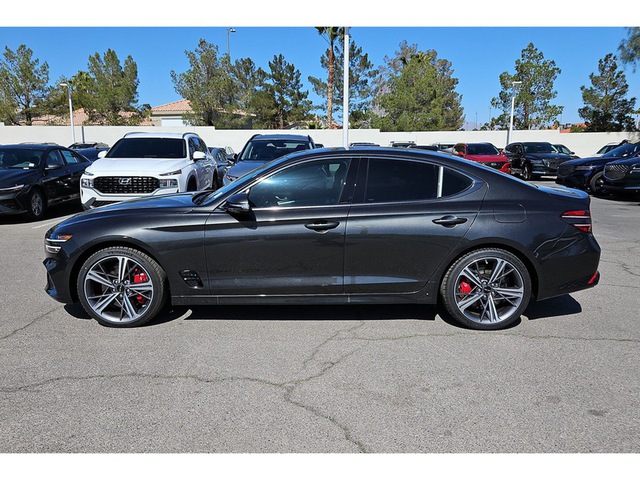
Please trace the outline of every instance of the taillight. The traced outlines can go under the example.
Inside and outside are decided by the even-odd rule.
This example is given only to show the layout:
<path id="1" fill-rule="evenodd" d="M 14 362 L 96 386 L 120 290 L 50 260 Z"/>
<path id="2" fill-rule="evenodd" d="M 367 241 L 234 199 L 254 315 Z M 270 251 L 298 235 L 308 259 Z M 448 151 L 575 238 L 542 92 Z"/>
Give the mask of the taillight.
<path id="1" fill-rule="evenodd" d="M 566 221 L 583 232 L 590 233 L 592 232 L 592 224 L 591 215 L 589 210 L 575 210 L 573 211 L 567 211 L 562 214 L 562 219 Z"/>

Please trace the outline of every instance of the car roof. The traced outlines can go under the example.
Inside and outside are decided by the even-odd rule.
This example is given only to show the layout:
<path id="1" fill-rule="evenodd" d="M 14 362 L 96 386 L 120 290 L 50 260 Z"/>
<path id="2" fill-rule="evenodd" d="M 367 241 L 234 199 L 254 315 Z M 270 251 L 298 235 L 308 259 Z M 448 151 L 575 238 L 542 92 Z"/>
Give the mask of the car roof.
<path id="1" fill-rule="evenodd" d="M 129 132 L 124 135 L 123 138 L 176 138 L 181 139 L 191 135 L 197 136 L 197 134 L 192 132 L 179 133 L 167 132 Z"/>
<path id="2" fill-rule="evenodd" d="M 307 135 L 283 134 L 256 134 L 249 140 L 291 140 L 306 141 L 310 141 L 311 137 Z"/>
<path id="3" fill-rule="evenodd" d="M 28 143 L 14 144 L 0 145 L 0 148 L 19 149 L 37 149 L 60 148 L 66 149 L 66 147 L 60 145 L 55 143 L 48 143 L 42 142 L 44 143 Z"/>

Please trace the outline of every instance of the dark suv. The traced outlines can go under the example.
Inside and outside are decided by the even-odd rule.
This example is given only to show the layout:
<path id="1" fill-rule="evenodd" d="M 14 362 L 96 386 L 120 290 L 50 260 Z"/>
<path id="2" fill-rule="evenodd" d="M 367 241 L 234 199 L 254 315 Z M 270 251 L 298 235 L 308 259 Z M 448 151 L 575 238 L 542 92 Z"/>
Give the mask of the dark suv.
<path id="1" fill-rule="evenodd" d="M 87 158 L 76 152 L 56 144 L 18 144 L 0 146 L 0 214 L 26 214 L 31 220 L 37 220 L 43 217 L 48 206 L 64 201 L 78 199 L 80 195 L 80 178 L 90 162 Z"/>
<path id="2" fill-rule="evenodd" d="M 572 160 L 562 163 L 559 167 L 556 183 L 570 187 L 589 191 L 596 195 L 604 194 L 604 173 L 605 165 L 611 162 L 623 159 L 635 157 L 639 154 L 639 150 L 638 143 L 625 143 L 616 148 L 600 156 Z"/>
<path id="3" fill-rule="evenodd" d="M 569 155 L 561 154 L 548 142 L 516 142 L 508 145 L 505 149 L 505 155 L 511 160 L 511 173 L 521 177 L 525 180 L 530 180 L 544 176 L 556 176 L 558 167 L 562 163 L 572 159 Z"/>
<path id="4" fill-rule="evenodd" d="M 228 184 L 252 170 L 267 162 L 293 152 L 307 150 L 316 148 L 314 141 L 310 136 L 285 134 L 256 134 L 250 138 L 238 155 L 234 159 L 234 164 L 230 166 L 227 170 L 223 180 L 224 185 Z"/>

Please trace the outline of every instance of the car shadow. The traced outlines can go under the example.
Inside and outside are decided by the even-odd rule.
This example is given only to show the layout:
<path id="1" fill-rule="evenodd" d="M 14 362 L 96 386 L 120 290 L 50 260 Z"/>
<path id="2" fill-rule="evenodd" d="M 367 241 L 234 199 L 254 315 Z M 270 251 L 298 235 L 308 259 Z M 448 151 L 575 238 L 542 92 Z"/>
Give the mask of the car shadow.
<path id="1" fill-rule="evenodd" d="M 37 221 L 52 220 L 77 214 L 83 211 L 82 205 L 78 202 L 68 202 L 56 205 L 55 205 L 47 209 L 43 218 Z M 36 223 L 36 221 L 31 220 L 24 214 L 19 214 L 15 215 L 6 215 L 0 216 L 0 225 L 8 225 L 23 224 Z"/>
<path id="2" fill-rule="evenodd" d="M 556 317 L 582 313 L 582 308 L 579 302 L 569 295 L 568 294 L 541 301 L 532 300 L 523 314 L 530 320 L 536 320 L 544 318 Z"/>

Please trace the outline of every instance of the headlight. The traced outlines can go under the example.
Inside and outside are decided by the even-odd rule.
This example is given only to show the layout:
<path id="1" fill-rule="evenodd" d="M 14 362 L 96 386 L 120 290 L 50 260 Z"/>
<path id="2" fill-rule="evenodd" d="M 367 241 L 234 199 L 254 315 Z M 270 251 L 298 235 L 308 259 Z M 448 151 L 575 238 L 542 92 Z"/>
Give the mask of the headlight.
<path id="1" fill-rule="evenodd" d="M 0 194 L 3 193 L 11 193 L 20 191 L 25 185 L 23 184 L 19 184 L 21 185 L 16 185 L 11 187 L 1 188 L 0 189 Z"/>
<path id="2" fill-rule="evenodd" d="M 640 173 L 640 164 L 636 164 L 631 166 L 630 173 Z"/>
<path id="3" fill-rule="evenodd" d="M 162 188 L 177 188 L 178 186 L 178 180 L 176 179 L 160 179 L 159 182 L 159 187 Z"/>
<path id="4" fill-rule="evenodd" d="M 236 180 L 237 180 L 238 177 L 236 176 L 232 176 L 228 174 L 224 176 L 228 179 L 226 180 L 228 180 L 232 182 Z"/>
<path id="5" fill-rule="evenodd" d="M 45 252 L 50 253 L 56 254 L 62 249 L 61 244 L 67 241 L 72 238 L 72 235 L 51 234 L 45 238 Z"/>
<path id="6" fill-rule="evenodd" d="M 88 178 L 82 177 L 81 180 L 81 187 L 84 187 L 93 188 L 93 178 Z"/>
<path id="7" fill-rule="evenodd" d="M 175 176 L 180 175 L 182 174 L 182 170 L 180 169 L 176 170 L 171 172 L 165 173 L 160 174 L 160 176 Z"/>
<path id="8" fill-rule="evenodd" d="M 594 169 L 597 167 L 594 165 L 578 165 L 580 166 L 576 166 L 575 170 L 580 171 L 589 171 Z"/>

